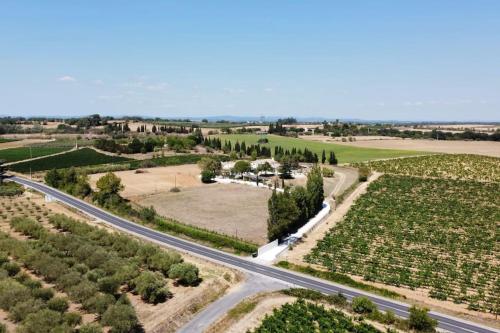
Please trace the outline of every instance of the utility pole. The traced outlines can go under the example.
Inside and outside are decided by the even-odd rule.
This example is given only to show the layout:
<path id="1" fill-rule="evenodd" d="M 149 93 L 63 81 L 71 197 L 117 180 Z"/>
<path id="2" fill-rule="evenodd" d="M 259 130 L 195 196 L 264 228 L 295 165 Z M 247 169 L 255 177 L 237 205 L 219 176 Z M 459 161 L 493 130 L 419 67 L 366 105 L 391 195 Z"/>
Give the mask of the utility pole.
<path id="1" fill-rule="evenodd" d="M 30 179 L 32 179 L 32 169 L 31 165 L 32 161 L 32 148 L 33 147 L 29 146 L 30 154 Z"/>

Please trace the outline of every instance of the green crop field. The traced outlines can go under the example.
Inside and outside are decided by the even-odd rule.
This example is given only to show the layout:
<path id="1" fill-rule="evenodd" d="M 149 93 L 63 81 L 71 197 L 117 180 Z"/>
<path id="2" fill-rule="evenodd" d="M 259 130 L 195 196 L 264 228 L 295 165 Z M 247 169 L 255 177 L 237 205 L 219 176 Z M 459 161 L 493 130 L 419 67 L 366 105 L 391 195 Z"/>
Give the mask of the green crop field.
<path id="1" fill-rule="evenodd" d="M 51 156 L 32 161 L 28 161 L 15 164 L 10 166 L 10 170 L 27 174 L 30 170 L 30 166 L 32 172 L 42 171 L 57 168 L 55 169 L 84 166 L 128 161 L 131 159 L 117 156 L 111 156 L 99 153 L 89 148 L 84 148 L 78 150 L 55 156 Z"/>
<path id="2" fill-rule="evenodd" d="M 14 162 L 29 159 L 31 155 L 33 158 L 38 157 L 49 155 L 62 152 L 70 149 L 70 147 L 32 147 L 30 152 L 30 147 L 21 147 L 17 148 L 13 148 L 5 149 L 0 150 L 0 160 L 4 160 L 7 162 Z"/>
<path id="3" fill-rule="evenodd" d="M 342 221 L 332 228 L 305 259 L 310 263 L 321 265 L 331 271 L 362 276 L 365 280 L 412 288 L 425 288 L 433 298 L 467 304 L 470 309 L 494 312 L 500 296 L 500 275 L 498 237 L 500 214 L 500 183 L 462 180 L 423 178 L 392 175 L 385 175 L 369 186 L 368 192 L 359 198 Z"/>
<path id="4" fill-rule="evenodd" d="M 346 163 L 359 162 L 377 159 L 400 157 L 427 154 L 422 152 L 403 150 L 383 149 L 365 148 L 355 147 L 344 145 L 311 141 L 295 138 L 273 135 L 267 135 L 263 136 L 254 134 L 230 134 L 228 135 L 218 135 L 222 141 L 226 140 L 230 140 L 233 145 L 239 140 L 240 144 L 243 140 L 247 144 L 256 144 L 259 139 L 265 137 L 270 141 L 266 146 L 270 146 L 274 154 L 274 146 L 281 146 L 285 149 L 291 150 L 293 148 L 302 149 L 307 148 L 317 154 L 321 157 L 322 150 L 326 151 L 328 156 L 328 151 L 334 151 L 339 163 Z"/>

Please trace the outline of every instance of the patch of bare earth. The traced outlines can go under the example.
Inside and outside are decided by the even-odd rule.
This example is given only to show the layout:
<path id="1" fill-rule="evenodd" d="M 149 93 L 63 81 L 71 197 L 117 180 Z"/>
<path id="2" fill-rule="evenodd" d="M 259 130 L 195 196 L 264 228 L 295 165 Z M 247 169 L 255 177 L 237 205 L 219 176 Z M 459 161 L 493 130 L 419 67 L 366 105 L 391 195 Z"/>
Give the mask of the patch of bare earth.
<path id="1" fill-rule="evenodd" d="M 124 189 L 121 193 L 121 196 L 130 199 L 141 196 L 154 194 L 160 192 L 168 191 L 175 186 L 182 188 L 180 189 L 196 186 L 202 186 L 199 176 L 201 171 L 196 164 L 190 164 L 186 165 L 162 167 L 143 169 L 139 171 L 135 170 L 113 172 L 121 179 Z M 95 189 L 97 180 L 104 175 L 104 173 L 90 175 L 89 182 L 92 188 Z"/>
<path id="2" fill-rule="evenodd" d="M 357 147 L 391 149 L 422 151 L 444 153 L 458 153 L 483 155 L 496 157 L 500 157 L 500 142 L 488 141 L 454 141 L 432 140 L 392 139 L 394 140 L 378 140 L 366 141 L 344 142 L 336 142 L 339 144 Z"/>
<path id="3" fill-rule="evenodd" d="M 265 244 L 267 240 L 267 220 L 268 216 L 267 203 L 272 193 L 269 189 L 237 184 L 206 184 L 201 186 L 181 188 L 179 193 L 165 192 L 133 198 L 135 202 L 142 206 L 153 206 L 159 214 L 179 221 L 188 224 L 244 239 L 259 244 Z"/>
<path id="4" fill-rule="evenodd" d="M 44 143 L 52 141 L 53 140 L 47 139 L 23 139 L 21 140 L 8 142 L 0 143 L 0 150 L 3 149 L 14 148 L 23 147 L 31 144 L 40 143 Z"/>

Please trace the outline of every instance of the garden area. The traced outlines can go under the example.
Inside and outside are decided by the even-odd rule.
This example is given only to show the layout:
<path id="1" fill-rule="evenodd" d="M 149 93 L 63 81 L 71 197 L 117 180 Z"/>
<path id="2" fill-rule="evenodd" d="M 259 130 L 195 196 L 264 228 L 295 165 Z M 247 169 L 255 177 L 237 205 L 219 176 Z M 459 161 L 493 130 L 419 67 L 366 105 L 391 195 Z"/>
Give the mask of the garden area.
<path id="1" fill-rule="evenodd" d="M 448 300 L 458 304 L 465 304 L 469 309 L 497 313 L 500 291 L 500 269 L 498 265 L 498 222 L 500 218 L 500 183 L 483 183 L 472 181 L 445 179 L 431 179 L 391 175 L 385 175 L 369 186 L 368 192 L 358 199 L 342 221 L 330 230 L 305 259 L 308 263 L 320 265 L 330 271 L 360 276 L 365 280 L 414 289 L 421 288 L 428 291 L 428 296 L 441 300 Z"/>

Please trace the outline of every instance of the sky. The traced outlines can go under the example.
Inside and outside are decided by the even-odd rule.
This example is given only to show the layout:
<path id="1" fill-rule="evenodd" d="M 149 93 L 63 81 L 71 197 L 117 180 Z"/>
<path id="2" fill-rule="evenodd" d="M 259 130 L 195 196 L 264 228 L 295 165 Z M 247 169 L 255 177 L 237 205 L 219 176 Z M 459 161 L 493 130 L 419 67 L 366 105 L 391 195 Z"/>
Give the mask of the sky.
<path id="1" fill-rule="evenodd" d="M 73 116 L 97 113 L 114 116 L 129 115 L 173 118 L 223 115 L 319 117 L 344 119 L 431 121 L 500 121 L 500 0 L 419 0 L 283 1 L 279 0 L 181 1 L 75 1 L 44 1 L 2 0 L 0 4 L 0 115 L 23 116 Z"/>

